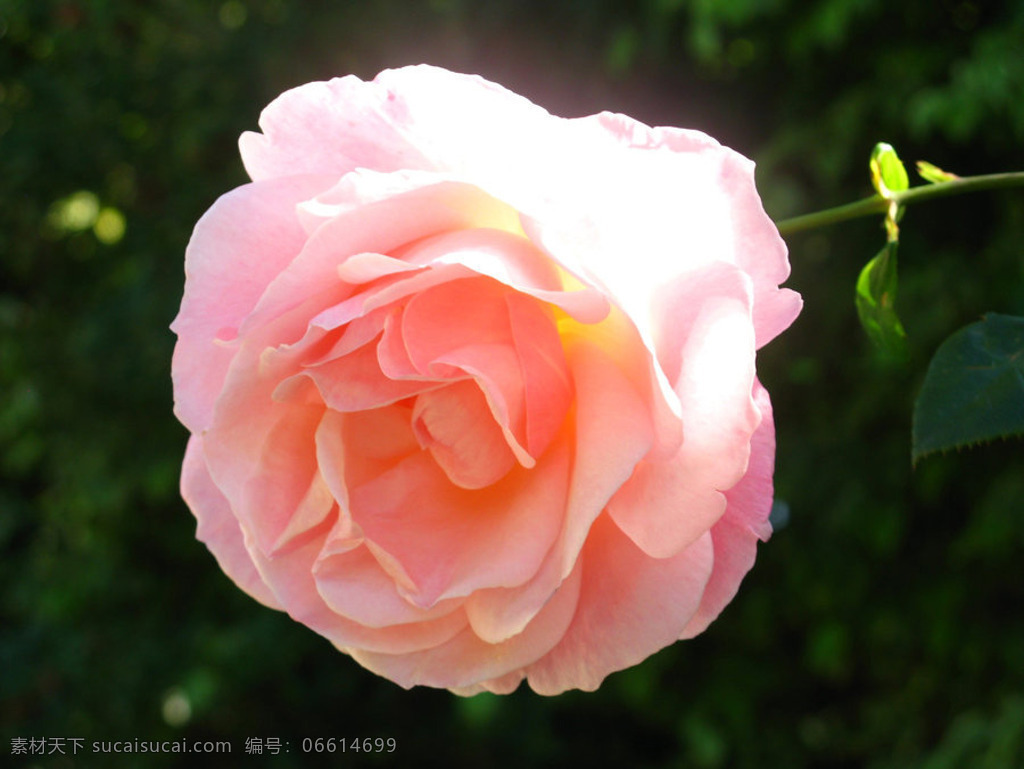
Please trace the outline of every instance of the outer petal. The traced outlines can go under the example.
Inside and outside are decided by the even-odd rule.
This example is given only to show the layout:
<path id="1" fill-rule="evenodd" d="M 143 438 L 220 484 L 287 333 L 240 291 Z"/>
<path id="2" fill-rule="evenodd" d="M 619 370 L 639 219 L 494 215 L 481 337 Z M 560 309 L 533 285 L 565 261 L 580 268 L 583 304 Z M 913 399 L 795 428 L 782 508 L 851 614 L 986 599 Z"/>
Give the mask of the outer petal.
<path id="1" fill-rule="evenodd" d="M 620 527 L 647 553 L 660 559 L 678 552 L 709 530 L 726 510 L 724 491 L 735 485 L 746 471 L 751 436 L 761 419 L 750 394 L 754 379 L 755 340 L 751 318 L 751 292 L 748 278 L 732 265 L 721 264 L 698 271 L 698 279 L 677 281 L 660 304 L 663 311 L 657 340 L 663 368 L 674 383 L 682 413 L 684 439 L 677 453 L 669 459 L 647 458 L 609 504 L 609 512 Z"/>
<path id="2" fill-rule="evenodd" d="M 580 594 L 580 572 L 574 572 L 562 585 L 523 632 L 505 641 L 494 644 L 482 641 L 469 629 L 434 649 L 400 656 L 374 653 L 361 650 L 349 650 L 353 657 L 366 667 L 406 687 L 421 685 L 458 689 L 488 687 L 486 682 L 494 680 L 493 687 L 500 691 L 511 691 L 522 678 L 522 668 L 543 655 L 560 642 L 574 616 Z"/>
<path id="3" fill-rule="evenodd" d="M 563 173 L 541 191 L 511 190 L 506 197 L 523 213 L 523 227 L 528 236 L 568 270 L 604 292 L 626 312 L 653 353 L 659 320 L 650 313 L 663 286 L 672 286 L 698 270 L 716 264 L 734 264 L 751 277 L 754 295 L 753 318 L 759 347 L 792 322 L 801 307 L 798 295 L 777 286 L 789 273 L 785 247 L 755 192 L 752 162 L 700 133 L 667 128 L 652 129 L 625 116 L 606 113 L 572 121 L 572 148 L 562 148 L 568 157 L 559 160 Z M 596 157 L 603 159 L 599 176 L 582 171 Z"/>
<path id="4" fill-rule="evenodd" d="M 391 654 L 405 654 L 435 647 L 458 635 L 466 626 L 465 614 L 458 610 L 427 620 L 375 628 L 353 621 L 337 613 L 325 602 L 318 589 L 314 575 L 316 564 L 330 523 L 326 522 L 318 532 L 321 536 L 309 539 L 300 546 L 269 559 L 257 550 L 253 552 L 254 561 L 263 579 L 272 589 L 280 605 L 297 621 L 306 625 L 342 649 L 357 648 Z"/>
<path id="5" fill-rule="evenodd" d="M 698 267 L 718 262 L 736 262 L 737 254 L 731 223 L 733 200 L 719 182 L 725 166 L 735 154 L 701 135 L 691 152 L 680 152 L 663 141 L 664 135 L 622 116 L 604 114 L 571 121 L 575 146 L 564 165 L 571 166 L 540 194 L 512 202 L 524 213 L 524 231 L 570 271 L 603 290 L 623 308 L 649 343 L 652 338 L 652 319 L 649 314 L 657 290 Z M 577 164 L 582 168 L 595 157 L 601 157 L 601 174 L 572 174 Z"/>
<path id="6" fill-rule="evenodd" d="M 243 156 L 253 179 L 303 172 L 345 174 L 358 167 L 388 172 L 403 169 L 440 171 L 462 177 L 523 212 L 526 232 L 569 270 L 616 296 L 647 338 L 645 293 L 683 271 L 715 261 L 730 261 L 748 269 L 757 284 L 759 344 L 775 334 L 797 310 L 793 295 L 778 296 L 777 286 L 788 273 L 785 248 L 755 192 L 752 163 L 699 132 L 667 128 L 652 129 L 625 116 L 606 113 L 576 120 L 557 119 L 523 98 L 482 79 L 424 66 L 385 71 L 369 84 L 350 77 L 289 90 L 266 109 L 260 121 L 265 134 L 246 134 L 242 141 Z M 664 253 L 667 242 L 682 245 L 678 253 Z M 594 177 L 594 157 L 602 158 L 600 174 Z"/>
<path id="7" fill-rule="evenodd" d="M 719 185 L 732 196 L 731 225 L 736 250 L 735 263 L 752 279 L 754 290 L 754 322 L 759 349 L 789 326 L 800 312 L 802 301 L 799 295 L 791 290 L 777 288 L 788 278 L 790 270 L 786 246 L 774 224 L 765 212 L 755 186 L 753 162 L 731 152 L 728 161 L 723 164 Z"/>
<path id="8" fill-rule="evenodd" d="M 545 129 L 554 118 L 526 99 L 480 77 L 453 73 L 436 67 L 423 65 L 382 72 L 370 83 L 351 76 L 302 86 L 282 94 L 264 110 L 259 120 L 263 134 L 244 133 L 239 144 L 247 171 L 254 180 L 298 173 L 328 173 L 340 176 L 358 167 L 388 172 L 401 169 L 450 170 L 463 166 L 475 167 L 481 162 L 503 169 L 504 175 L 521 173 L 515 156 L 493 151 L 493 147 L 513 147 L 519 142 L 542 148 Z"/>
<path id="9" fill-rule="evenodd" d="M 313 337 L 289 348 L 269 348 L 258 334 L 239 345 L 209 430 L 204 433 L 205 457 L 212 477 L 258 548 L 269 554 L 285 547 L 301 534 L 319 525 L 329 514 L 334 501 L 318 469 L 314 434 L 325 410 L 319 400 L 276 401 L 273 396 L 277 384 L 300 366 L 303 359 L 317 348 Z M 272 326 L 261 330 L 271 339 L 282 333 Z M 278 324 L 286 329 L 295 319 L 287 316 Z"/>
<path id="10" fill-rule="evenodd" d="M 225 497 L 213 483 L 205 464 L 202 453 L 202 439 L 198 436 L 191 436 L 186 450 L 181 479 L 181 490 L 182 496 L 197 519 L 197 538 L 206 544 L 215 557 L 222 570 L 243 590 L 267 606 L 277 609 L 282 608 L 257 571 L 244 540 L 244 535 Z"/>
<path id="11" fill-rule="evenodd" d="M 728 503 L 725 513 L 711 530 L 715 556 L 715 567 L 697 612 L 685 629 L 681 637 L 688 638 L 699 634 L 714 620 L 735 595 L 743 578 L 754 564 L 757 542 L 767 540 L 771 533 L 768 517 L 772 508 L 775 437 L 771 405 L 767 391 L 756 381 L 754 388 L 754 399 L 762 415 L 762 420 L 751 441 L 751 457 L 747 472 L 741 481 L 726 493 Z"/>
<path id="12" fill-rule="evenodd" d="M 608 674 L 636 664 L 655 652 L 677 640 L 697 608 L 712 568 L 713 560 L 711 536 L 706 534 L 681 553 L 664 560 L 652 559 L 639 550 L 615 525 L 608 516 L 601 516 L 594 524 L 581 557 L 582 585 L 576 613 L 561 642 L 542 659 L 526 668 L 530 686 L 539 693 L 553 695 L 571 688 L 595 690 Z"/>
<path id="13" fill-rule="evenodd" d="M 374 83 L 364 83 L 353 75 L 324 82 L 311 83 L 286 91 L 263 110 L 259 122 L 262 134 L 247 132 L 240 137 L 239 146 L 246 169 L 254 180 L 276 178 L 299 173 L 329 174 L 338 177 L 358 167 L 364 167 L 386 172 L 412 168 L 430 169 L 432 163 L 397 127 L 406 122 L 407 109 L 385 86 Z"/>
<path id="14" fill-rule="evenodd" d="M 216 341 L 233 339 L 247 314 L 251 311 L 270 282 L 301 250 L 306 238 L 295 214 L 295 206 L 301 201 L 311 197 L 331 182 L 320 177 L 302 176 L 243 186 L 221 197 L 197 223 L 186 252 L 186 287 L 180 310 L 170 328 L 179 336 L 172 363 L 176 415 L 191 431 L 200 432 L 211 422 L 214 401 L 221 390 L 234 350 Z"/>

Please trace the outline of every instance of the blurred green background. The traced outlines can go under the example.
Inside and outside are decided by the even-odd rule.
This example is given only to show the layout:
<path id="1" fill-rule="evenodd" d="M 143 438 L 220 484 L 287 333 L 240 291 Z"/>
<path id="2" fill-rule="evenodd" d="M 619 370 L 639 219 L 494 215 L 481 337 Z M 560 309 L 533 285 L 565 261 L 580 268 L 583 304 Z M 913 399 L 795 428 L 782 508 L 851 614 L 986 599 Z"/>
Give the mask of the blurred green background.
<path id="1" fill-rule="evenodd" d="M 921 157 L 962 175 L 1024 169 L 1024 3 L 974 0 L 548 0 L 327 2 L 323 0 L 0 0 L 0 738 L 0 764 L 19 766 L 304 766 L 303 737 L 395 737 L 397 754 L 333 756 L 334 765 L 553 766 L 748 767 L 993 768 L 1024 767 L 1024 445 L 1011 441 L 910 464 L 910 414 L 926 363 L 942 338 L 988 311 L 1024 315 L 1024 194 L 1015 191 L 942 201 L 909 210 L 902 224 L 900 310 L 910 338 L 911 364 L 902 369 L 877 360 L 858 328 L 852 300 L 857 272 L 882 244 L 880 221 L 864 220 L 791 238 L 792 285 L 807 301 L 801 319 L 758 358 L 777 413 L 779 527 L 732 605 L 707 632 L 608 679 L 598 693 L 541 698 L 524 687 L 512 696 L 463 699 L 431 689 L 407 692 L 367 673 L 321 638 L 237 591 L 194 537 L 194 521 L 176 491 L 186 434 L 171 414 L 169 325 L 181 297 L 183 252 L 193 224 L 218 195 L 245 181 L 235 142 L 279 91 L 304 82 L 425 61 L 486 76 L 567 117 L 611 108 L 648 122 L 700 128 L 758 161 L 758 182 L 770 213 L 781 218 L 870 195 L 866 161 L 875 141 L 889 141 L 908 162 Z M 232 741 L 233 756 L 141 756 L 122 763 L 98 755 L 10 757 L 14 737 Z M 245 756 L 246 737 L 286 739 L 289 754 Z"/>

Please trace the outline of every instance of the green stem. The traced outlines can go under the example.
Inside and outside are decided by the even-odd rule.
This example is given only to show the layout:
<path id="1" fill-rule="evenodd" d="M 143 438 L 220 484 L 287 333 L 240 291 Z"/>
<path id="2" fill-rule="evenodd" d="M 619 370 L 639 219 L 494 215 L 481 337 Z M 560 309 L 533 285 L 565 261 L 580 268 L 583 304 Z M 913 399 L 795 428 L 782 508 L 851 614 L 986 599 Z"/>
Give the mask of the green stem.
<path id="1" fill-rule="evenodd" d="M 1005 173 L 959 178 L 949 181 L 924 185 L 891 194 L 891 199 L 901 206 L 938 198 L 985 190 L 1024 186 L 1024 172 Z M 826 226 L 855 218 L 885 213 L 889 205 L 889 199 L 876 195 L 849 204 L 779 221 L 776 225 L 780 233 L 785 236 L 802 231 Z"/>

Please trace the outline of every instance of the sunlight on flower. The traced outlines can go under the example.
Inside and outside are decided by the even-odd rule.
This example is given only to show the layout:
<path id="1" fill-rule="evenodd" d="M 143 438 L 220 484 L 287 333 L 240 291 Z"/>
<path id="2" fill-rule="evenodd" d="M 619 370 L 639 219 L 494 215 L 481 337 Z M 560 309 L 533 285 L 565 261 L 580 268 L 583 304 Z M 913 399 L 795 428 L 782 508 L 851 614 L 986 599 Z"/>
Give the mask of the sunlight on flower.
<path id="1" fill-rule="evenodd" d="M 365 667 L 405 687 L 431 685 L 463 695 L 512 693 L 524 680 L 539 694 L 596 689 L 606 676 L 705 629 L 729 603 L 768 534 L 775 442 L 770 400 L 755 375 L 755 351 L 790 324 L 801 308 L 800 296 L 778 285 L 789 273 L 786 250 L 755 189 L 752 162 L 696 130 L 649 126 L 613 112 L 565 120 L 484 79 L 424 65 L 382 72 L 372 83 L 350 76 L 288 90 L 262 112 L 259 132 L 243 133 L 239 148 L 252 182 L 222 196 L 198 222 L 185 255 L 186 280 L 172 365 L 176 414 L 192 433 L 182 466 L 182 495 L 197 519 L 197 535 L 240 587 L 267 606 L 289 612 Z M 491 720 L 495 701 L 485 697 L 463 706 L 468 724 Z"/>

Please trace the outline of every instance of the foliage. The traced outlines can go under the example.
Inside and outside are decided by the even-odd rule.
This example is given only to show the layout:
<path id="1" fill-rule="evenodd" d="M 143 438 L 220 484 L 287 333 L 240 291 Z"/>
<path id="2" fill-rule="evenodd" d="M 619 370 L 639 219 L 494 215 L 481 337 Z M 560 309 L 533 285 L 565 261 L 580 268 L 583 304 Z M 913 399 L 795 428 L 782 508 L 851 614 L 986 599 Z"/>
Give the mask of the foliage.
<path id="1" fill-rule="evenodd" d="M 949 333 L 989 312 L 1024 316 L 1024 202 L 1019 193 L 973 196 L 914 208 L 901 231 L 900 315 L 907 320 L 909 368 L 895 371 L 870 355 L 848 301 L 864 256 L 878 250 L 877 223 L 858 222 L 791 238 L 792 284 L 807 300 L 802 319 L 759 357 L 759 372 L 773 394 L 779 432 L 776 489 L 789 512 L 732 605 L 708 632 L 609 679 L 599 692 L 543 700 L 529 693 L 464 700 L 429 690 L 405 692 L 370 675 L 300 626 L 248 599 L 230 584 L 201 545 L 175 486 L 185 435 L 170 413 L 170 322 L 180 298 L 183 250 L 193 223 L 218 195 L 245 180 L 234 143 L 273 95 L 300 82 L 426 60 L 504 83 L 561 115 L 615 109 L 654 123 L 699 127 L 759 161 L 759 186 L 774 217 L 782 217 L 863 197 L 863 154 L 883 135 L 905 152 L 972 175 L 1022 166 L 1024 61 L 1019 55 L 1024 9 L 1019 3 L 846 0 L 553 2 L 196 0 L 0 0 L 0 596 L 0 751 L 16 736 L 231 740 L 237 755 L 250 735 L 292 740 L 291 753 L 247 759 L 281 767 L 308 764 L 296 746 L 303 737 L 395 736 L 403 758 L 361 756 L 364 765 L 408 762 L 444 766 L 594 764 L 705 767 L 964 767 L 1020 764 L 1024 621 L 1004 607 L 1022 604 L 1024 580 L 1017 579 L 1024 543 L 1024 484 L 1019 441 L 930 458 L 909 470 L 910 412 L 926 362 Z M 220 766 L 224 758 L 151 756 L 148 766 Z"/>
<path id="2" fill-rule="evenodd" d="M 955 333 L 942 343 L 931 362 L 915 407 L 913 453 L 915 460 L 930 453 L 1024 433 L 1024 318 L 993 313 Z"/>
<path id="3" fill-rule="evenodd" d="M 913 460 L 933 452 L 968 446 L 998 437 L 1024 436 L 1024 318 L 991 313 L 984 321 L 960 329 L 941 344 L 931 362 L 914 411 Z M 869 165 L 876 199 L 888 206 L 884 222 L 887 236 L 886 245 L 862 270 L 856 284 L 856 307 L 862 325 L 875 346 L 890 359 L 903 360 L 906 355 L 906 334 L 895 311 L 897 284 L 896 254 L 899 236 L 898 221 L 911 195 L 956 192 L 994 177 L 963 179 L 925 161 L 917 161 L 918 172 L 934 186 L 910 190 L 906 171 L 891 145 L 879 142 L 872 153 Z M 1001 183 L 1019 174 L 998 174 Z"/>
<path id="4" fill-rule="evenodd" d="M 862 325 L 873 343 L 883 352 L 894 359 L 903 359 L 906 355 L 906 334 L 895 310 L 897 283 L 897 241 L 889 241 L 876 256 L 867 263 L 859 275 L 856 285 L 855 305 Z"/>

